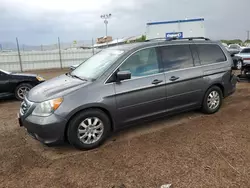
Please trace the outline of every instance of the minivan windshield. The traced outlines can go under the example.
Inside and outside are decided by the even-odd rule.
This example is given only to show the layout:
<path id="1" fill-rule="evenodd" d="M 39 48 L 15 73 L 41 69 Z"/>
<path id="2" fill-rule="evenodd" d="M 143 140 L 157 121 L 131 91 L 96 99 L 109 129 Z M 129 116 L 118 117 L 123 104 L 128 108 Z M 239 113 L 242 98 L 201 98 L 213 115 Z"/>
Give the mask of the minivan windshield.
<path id="1" fill-rule="evenodd" d="M 72 76 L 76 76 L 80 78 L 92 79 L 96 79 L 97 78 L 109 68 L 124 52 L 125 51 L 119 50 L 109 49 L 105 49 L 94 55 L 88 59 L 73 71 L 71 73 Z"/>

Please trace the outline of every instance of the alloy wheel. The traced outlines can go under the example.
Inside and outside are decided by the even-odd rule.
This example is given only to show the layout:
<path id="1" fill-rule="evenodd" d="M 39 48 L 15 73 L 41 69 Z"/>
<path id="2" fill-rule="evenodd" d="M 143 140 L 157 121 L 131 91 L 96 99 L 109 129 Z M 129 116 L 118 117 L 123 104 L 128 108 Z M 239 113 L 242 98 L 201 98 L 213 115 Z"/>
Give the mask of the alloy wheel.
<path id="1" fill-rule="evenodd" d="M 103 134 L 104 130 L 104 126 L 102 121 L 99 118 L 95 117 L 90 117 L 92 118 L 87 118 L 83 121 L 82 121 L 78 127 L 78 137 L 81 142 L 85 144 L 92 144 L 96 142 L 100 139 Z"/>
<path id="2" fill-rule="evenodd" d="M 30 88 L 28 87 L 22 86 L 24 87 L 20 87 L 17 91 L 17 94 L 20 99 L 24 99 L 24 98 L 28 93 L 30 90 Z"/>
<path id="3" fill-rule="evenodd" d="M 219 106 L 220 102 L 220 96 L 218 92 L 216 91 L 212 91 L 208 96 L 207 103 L 209 108 L 213 110 L 214 110 Z"/>

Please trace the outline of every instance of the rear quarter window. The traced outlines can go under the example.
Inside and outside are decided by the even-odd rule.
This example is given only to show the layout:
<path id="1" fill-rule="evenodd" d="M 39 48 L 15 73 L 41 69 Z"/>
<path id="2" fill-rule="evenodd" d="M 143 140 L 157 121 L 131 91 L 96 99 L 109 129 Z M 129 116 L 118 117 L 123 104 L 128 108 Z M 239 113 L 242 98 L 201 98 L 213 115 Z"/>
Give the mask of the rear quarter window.
<path id="1" fill-rule="evenodd" d="M 227 60 L 225 55 L 220 46 L 215 44 L 197 44 L 197 49 L 199 56 L 201 64 L 203 65 L 215 63 L 223 62 Z"/>

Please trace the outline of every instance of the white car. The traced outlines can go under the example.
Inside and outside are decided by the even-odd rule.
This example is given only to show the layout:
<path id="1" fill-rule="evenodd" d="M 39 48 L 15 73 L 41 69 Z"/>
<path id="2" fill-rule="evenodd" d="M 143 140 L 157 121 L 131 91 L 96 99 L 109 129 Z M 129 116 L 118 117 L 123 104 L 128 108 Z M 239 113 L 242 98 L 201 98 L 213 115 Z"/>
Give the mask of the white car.
<path id="1" fill-rule="evenodd" d="M 236 50 L 240 51 L 244 48 L 238 44 L 232 44 L 228 46 L 228 49 L 231 50 Z"/>
<path id="2" fill-rule="evenodd" d="M 243 48 L 243 50 L 239 51 L 241 52 L 235 55 L 238 56 L 242 58 L 244 62 L 244 64 L 250 64 L 250 47 L 245 47 L 247 48 Z"/>

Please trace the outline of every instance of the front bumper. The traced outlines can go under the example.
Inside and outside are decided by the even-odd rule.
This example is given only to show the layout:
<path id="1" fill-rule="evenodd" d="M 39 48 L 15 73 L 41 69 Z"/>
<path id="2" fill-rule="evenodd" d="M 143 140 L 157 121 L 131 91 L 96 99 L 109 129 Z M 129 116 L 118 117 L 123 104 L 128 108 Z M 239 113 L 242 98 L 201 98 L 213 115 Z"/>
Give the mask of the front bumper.
<path id="1" fill-rule="evenodd" d="M 34 138 L 39 141 L 46 145 L 63 143 L 64 141 L 64 136 L 66 125 L 67 124 L 66 120 L 54 114 L 51 115 L 47 117 L 40 117 L 31 115 L 27 117 L 24 117 L 20 116 L 19 120 L 20 126 L 22 126 L 26 128 L 28 133 Z"/>

